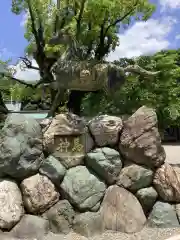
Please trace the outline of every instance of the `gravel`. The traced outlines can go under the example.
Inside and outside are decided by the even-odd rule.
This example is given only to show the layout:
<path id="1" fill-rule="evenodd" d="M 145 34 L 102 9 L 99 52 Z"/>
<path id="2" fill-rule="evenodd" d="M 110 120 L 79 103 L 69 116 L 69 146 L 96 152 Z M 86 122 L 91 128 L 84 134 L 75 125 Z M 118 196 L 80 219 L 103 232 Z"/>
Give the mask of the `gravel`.
<path id="1" fill-rule="evenodd" d="M 141 232 L 133 234 L 123 234 L 125 233 L 106 231 L 104 234 L 89 238 L 91 240 L 165 240 L 173 236 L 180 234 L 180 228 L 144 228 Z M 47 234 L 49 235 L 42 239 L 44 240 L 88 240 L 88 238 L 81 236 L 73 232 L 72 232 L 65 236 L 61 235 Z"/>

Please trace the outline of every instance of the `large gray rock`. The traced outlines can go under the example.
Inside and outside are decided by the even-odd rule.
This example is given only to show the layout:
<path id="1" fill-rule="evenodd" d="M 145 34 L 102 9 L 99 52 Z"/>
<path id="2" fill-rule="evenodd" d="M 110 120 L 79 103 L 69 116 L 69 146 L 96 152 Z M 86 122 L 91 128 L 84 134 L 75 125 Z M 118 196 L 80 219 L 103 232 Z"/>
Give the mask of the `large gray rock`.
<path id="1" fill-rule="evenodd" d="M 118 185 L 113 185 L 108 188 L 106 192 L 105 196 L 101 205 L 101 209 L 100 211 L 102 215 L 105 228 L 105 229 L 110 230 L 123 232 L 128 233 L 132 233 L 140 231 L 144 226 L 146 222 L 146 218 L 144 214 L 143 210 L 139 202 L 135 196 L 130 192 L 123 188 L 116 186 Z"/>
<path id="2" fill-rule="evenodd" d="M 120 141 L 119 148 L 121 152 L 127 159 L 132 161 L 138 164 L 144 165 L 152 168 L 161 166 L 165 160 L 165 153 L 164 149 L 161 144 L 161 140 L 157 125 L 157 118 L 156 114 L 154 110 L 145 106 L 143 106 L 136 111 L 131 117 L 127 119 L 124 123 L 123 129 L 120 137 Z"/>
<path id="3" fill-rule="evenodd" d="M 21 219 L 21 221 L 11 230 L 10 235 L 12 235 L 12 236 L 20 239 L 29 238 L 36 238 L 36 239 L 44 237 L 48 232 L 49 230 L 49 225 L 48 221 L 40 217 L 33 215 L 24 215 Z"/>
<path id="4" fill-rule="evenodd" d="M 3 130 L 6 134 L 11 136 L 13 134 L 20 138 L 19 134 L 23 134 L 28 136 L 30 137 L 37 138 L 37 137 L 41 139 L 42 137 L 42 133 L 40 125 L 35 119 L 26 117 L 25 115 L 17 113 L 12 113 L 14 114 L 9 114 L 7 118 L 6 119 L 5 124 Z"/>
<path id="5" fill-rule="evenodd" d="M 41 174 L 37 174 L 35 175 L 23 180 L 20 185 L 22 192 L 24 204 L 28 213 L 42 213 L 52 206 L 59 200 L 60 194 L 57 192 L 55 187 L 53 183 L 45 176 L 39 175 Z"/>
<path id="6" fill-rule="evenodd" d="M 45 159 L 41 165 L 40 169 L 39 170 L 40 173 L 47 176 L 54 184 L 59 185 L 61 182 L 66 172 L 66 168 L 61 164 L 59 160 L 58 160 L 52 156 L 49 156 L 49 157 Z"/>
<path id="7" fill-rule="evenodd" d="M 156 190 L 160 196 L 163 200 L 169 202 L 173 202 L 180 203 L 180 168 L 178 167 L 174 167 L 170 165 L 167 163 L 166 163 L 156 170 L 154 177 L 153 183 Z"/>
<path id="8" fill-rule="evenodd" d="M 117 185 L 125 188 L 133 192 L 135 192 L 142 188 L 148 187 L 152 184 L 153 178 L 153 171 L 142 166 L 140 166 L 136 164 L 131 164 L 126 165 L 125 166 L 121 171 L 117 180 Z"/>
<path id="9" fill-rule="evenodd" d="M 85 162 L 86 165 L 92 169 L 93 169 L 93 171 L 97 173 L 97 175 L 107 182 L 109 184 L 111 184 L 115 182 L 121 170 L 122 166 L 122 161 L 121 161 L 119 153 L 115 150 L 111 148 L 105 147 L 103 148 L 97 148 L 86 155 Z"/>
<path id="10" fill-rule="evenodd" d="M 68 201 L 66 200 L 61 200 L 53 206 L 47 211 L 43 214 L 43 218 L 44 216 L 49 222 L 51 232 L 55 233 L 59 233 L 68 234 L 71 230 L 72 225 L 75 214 L 75 213 L 72 207 Z"/>
<path id="11" fill-rule="evenodd" d="M 0 228 L 10 230 L 16 224 L 20 221 L 21 218 L 24 213 L 24 209 L 23 205 L 22 198 L 20 190 L 17 185 L 13 180 L 4 179 L 0 179 Z"/>
<path id="12" fill-rule="evenodd" d="M 105 115 L 101 115 L 92 119 L 89 123 L 89 128 L 91 132 L 95 139 L 96 144 L 100 147 L 107 146 L 111 146 L 116 145 L 119 139 L 119 134 L 122 128 L 123 124 L 121 118 L 114 116 Z"/>
<path id="13" fill-rule="evenodd" d="M 170 205 L 169 203 L 161 202 L 156 202 L 148 218 L 148 226 L 153 227 L 179 227 L 179 222 L 177 218 L 176 213 L 174 206 Z"/>
<path id="14" fill-rule="evenodd" d="M 94 212 L 86 212 L 84 213 L 78 214 L 75 218 L 73 222 L 73 229 L 75 232 L 88 238 L 93 236 L 95 235 L 102 234 L 102 233 L 104 229 L 102 217 L 100 213 L 101 212 L 92 213 Z"/>
<path id="15" fill-rule="evenodd" d="M 149 188 L 144 188 L 137 191 L 136 196 L 141 204 L 143 209 L 147 216 L 147 214 L 148 214 L 151 209 L 152 211 L 153 206 L 155 203 L 158 197 L 158 193 L 156 191 L 153 187 L 147 187 Z"/>
<path id="16" fill-rule="evenodd" d="M 85 166 L 78 166 L 68 170 L 65 176 L 61 185 L 61 187 L 68 200 L 77 207 L 81 210 L 90 210 L 101 200 L 104 195 L 106 187 L 106 185 L 95 176 L 92 174 L 90 172 Z"/>
<path id="17" fill-rule="evenodd" d="M 43 148 L 42 143 L 42 133 L 41 128 L 39 124 L 36 120 L 28 118 L 20 114 L 13 113 L 13 114 L 8 115 L 3 128 L 1 132 L 0 139 L 0 175 L 6 174 L 14 178 L 22 179 L 31 175 L 37 172 L 44 157 L 42 152 Z"/>

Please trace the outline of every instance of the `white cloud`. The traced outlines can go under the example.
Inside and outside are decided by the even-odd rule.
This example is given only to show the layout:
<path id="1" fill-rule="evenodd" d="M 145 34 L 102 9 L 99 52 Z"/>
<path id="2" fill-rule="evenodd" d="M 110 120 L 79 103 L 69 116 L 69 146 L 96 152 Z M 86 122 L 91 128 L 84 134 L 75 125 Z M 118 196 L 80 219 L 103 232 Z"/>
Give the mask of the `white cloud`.
<path id="1" fill-rule="evenodd" d="M 27 82 L 36 81 L 40 80 L 40 78 L 39 71 L 31 69 L 29 69 L 25 68 L 25 66 L 21 60 L 16 66 L 12 66 L 12 65 L 8 67 L 12 67 L 16 70 L 15 71 L 14 77 L 18 79 L 23 80 Z M 38 67 L 38 65 L 34 59 L 32 61 L 32 66 Z"/>
<path id="2" fill-rule="evenodd" d="M 162 7 L 164 10 L 168 8 L 173 8 L 171 9 L 180 8 L 180 0 L 160 0 L 160 3 Z"/>
<path id="3" fill-rule="evenodd" d="M 151 19 L 145 22 L 138 22 L 136 23 L 130 28 L 122 34 L 119 34 L 119 38 L 120 44 L 116 49 L 116 50 L 109 55 L 108 58 L 109 61 L 117 60 L 120 58 L 126 57 L 129 58 L 139 56 L 141 55 L 152 54 L 156 52 L 167 48 L 170 44 L 166 38 L 175 22 L 175 20 L 171 18 L 166 17 L 166 19 L 161 21 L 153 19 Z"/>

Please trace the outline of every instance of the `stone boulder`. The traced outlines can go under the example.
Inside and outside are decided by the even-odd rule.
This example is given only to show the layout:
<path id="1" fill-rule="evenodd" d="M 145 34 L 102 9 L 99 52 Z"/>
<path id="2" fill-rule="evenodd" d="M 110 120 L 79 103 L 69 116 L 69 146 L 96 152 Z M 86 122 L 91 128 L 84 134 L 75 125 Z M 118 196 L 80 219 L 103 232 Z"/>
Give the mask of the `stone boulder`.
<path id="1" fill-rule="evenodd" d="M 6 135 L 14 137 L 15 136 L 18 138 L 20 138 L 22 134 L 25 136 L 29 137 L 42 139 L 42 133 L 40 125 L 35 119 L 26 117 L 25 115 L 17 113 L 12 113 L 14 114 L 9 114 L 6 119 L 3 131 Z"/>
<path id="2" fill-rule="evenodd" d="M 118 231 L 126 233 L 132 233 L 140 231 L 144 226 L 146 222 L 146 218 L 144 214 L 143 210 L 139 202 L 135 196 L 130 192 L 123 188 L 119 187 L 116 185 L 112 186 L 110 186 L 107 190 L 101 206 L 101 212 L 105 229 L 109 230 Z"/>
<path id="3" fill-rule="evenodd" d="M 93 135 L 97 146 L 101 147 L 106 146 L 113 146 L 117 144 L 119 139 L 119 135 L 123 125 L 122 120 L 121 118 L 114 116 L 105 115 L 101 115 L 92 119 L 89 123 L 89 128 L 92 135 Z"/>
<path id="4" fill-rule="evenodd" d="M 44 156 L 43 157 L 42 133 L 41 128 L 39 124 L 36 120 L 28 118 L 20 114 L 13 113 L 9 115 L 6 119 L 4 126 L 1 132 L 0 139 L 0 175 L 8 175 L 14 178 L 22 179 L 31 175 L 37 173 Z"/>
<path id="5" fill-rule="evenodd" d="M 75 214 L 75 213 L 72 206 L 71 205 L 67 200 L 61 200 L 53 206 L 43 214 L 43 217 L 47 219 L 49 222 L 51 232 L 55 233 L 59 233 L 68 234 L 71 230 L 72 225 Z"/>
<path id="6" fill-rule="evenodd" d="M 68 170 L 65 176 L 61 185 L 61 187 L 67 199 L 80 210 L 87 210 L 91 211 L 93 207 L 94 207 L 100 202 L 104 195 L 106 187 L 105 183 L 101 181 L 94 175 L 84 166 L 78 166 Z"/>
<path id="7" fill-rule="evenodd" d="M 178 167 L 173 167 L 167 163 L 166 163 L 156 170 L 154 177 L 153 183 L 156 190 L 160 196 L 163 200 L 169 202 L 173 202 L 180 203 L 180 168 Z"/>
<path id="8" fill-rule="evenodd" d="M 111 148 L 105 147 L 103 148 L 97 148 L 88 153 L 87 154 L 85 158 L 85 164 L 95 172 L 97 173 L 97 175 L 107 182 L 109 184 L 113 184 L 116 180 L 120 172 L 122 167 L 122 163 L 119 152 Z"/>
<path id="9" fill-rule="evenodd" d="M 104 229 L 102 218 L 100 212 L 95 212 L 97 213 L 91 212 L 84 212 L 86 213 L 81 213 L 77 215 L 76 216 L 73 222 L 73 229 L 75 232 L 88 238 L 93 237 L 91 236 L 102 234 L 102 233 Z"/>
<path id="10" fill-rule="evenodd" d="M 137 165 L 137 164 L 130 163 L 126 165 L 125 166 L 121 171 L 117 180 L 117 185 L 125 188 L 133 192 L 135 192 L 142 188 L 148 187 L 152 184 L 153 180 L 153 171 L 142 166 Z"/>
<path id="11" fill-rule="evenodd" d="M 161 140 L 157 125 L 157 117 L 155 112 L 150 108 L 143 106 L 137 110 L 134 114 L 125 121 L 120 139 L 119 149 L 126 159 L 130 160 L 138 164 L 141 164 L 153 168 L 158 167 L 164 163 L 165 159 L 165 153 L 164 149 L 161 144 Z"/>
<path id="12" fill-rule="evenodd" d="M 169 203 L 161 202 L 156 202 L 154 206 L 153 207 L 152 211 L 149 216 L 148 219 L 148 226 L 151 227 L 169 227 L 179 227 L 179 222 L 177 218 L 176 212 L 174 206 L 170 205 Z"/>
<path id="13" fill-rule="evenodd" d="M 84 134 L 88 131 L 87 130 L 86 122 L 81 118 L 76 115 L 68 113 L 66 114 L 60 114 L 55 116 L 51 122 L 49 127 L 45 133 L 44 134 L 44 142 L 43 142 L 45 149 L 49 152 L 54 151 L 53 146 L 55 142 L 55 138 L 58 136 L 77 136 L 83 134 Z"/>
<path id="14" fill-rule="evenodd" d="M 144 211 L 147 216 L 149 212 L 153 207 L 158 197 L 158 193 L 156 191 L 153 187 L 147 187 L 149 188 L 144 188 L 139 190 L 136 192 L 136 196 L 141 204 Z"/>
<path id="15" fill-rule="evenodd" d="M 39 123 L 42 129 L 43 134 L 46 130 L 47 132 L 47 130 L 49 127 L 52 121 L 52 118 L 48 118 L 44 119 Z"/>
<path id="16" fill-rule="evenodd" d="M 44 139 L 43 144 L 46 152 L 52 155 L 56 158 L 67 168 L 70 168 L 82 164 L 85 154 L 90 151 L 93 147 L 94 143 L 89 133 L 86 125 L 86 121 L 79 117 L 73 114 L 68 113 L 66 114 L 60 114 L 55 117 L 48 128 L 44 133 Z"/>
<path id="17" fill-rule="evenodd" d="M 23 180 L 20 185 L 22 192 L 24 204 L 28 212 L 29 213 L 33 213 L 35 214 L 44 212 L 58 201 L 60 196 L 58 192 L 57 192 L 53 183 L 45 176 L 39 175 L 41 174 L 37 174 L 35 175 Z"/>
<path id="18" fill-rule="evenodd" d="M 35 238 L 38 239 L 43 237 L 48 233 L 49 229 L 49 225 L 48 221 L 38 216 L 25 214 L 23 217 L 22 217 L 20 222 L 11 230 L 10 235 L 19 239 Z"/>
<path id="19" fill-rule="evenodd" d="M 66 169 L 57 159 L 50 155 L 49 157 L 44 160 L 40 167 L 39 171 L 42 175 L 46 175 L 56 186 L 59 186 L 66 172 Z"/>
<path id="20" fill-rule="evenodd" d="M 17 185 L 13 180 L 5 179 L 0 179 L 0 228 L 3 229 L 9 230 L 13 227 L 19 222 L 21 218 L 24 213 L 24 209 L 23 205 L 22 196 L 20 190 Z"/>

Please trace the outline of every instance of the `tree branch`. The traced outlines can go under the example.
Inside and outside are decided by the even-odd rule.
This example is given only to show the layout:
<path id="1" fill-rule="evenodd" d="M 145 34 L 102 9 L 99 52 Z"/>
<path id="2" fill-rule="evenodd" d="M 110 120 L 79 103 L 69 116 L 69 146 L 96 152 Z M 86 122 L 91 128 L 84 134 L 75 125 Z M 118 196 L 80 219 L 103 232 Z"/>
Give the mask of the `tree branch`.
<path id="1" fill-rule="evenodd" d="M 81 22 L 84 10 L 86 0 L 82 0 L 81 3 L 81 5 L 79 13 L 78 18 L 76 18 L 77 25 L 76 26 L 76 35 L 77 39 L 78 39 L 81 29 Z"/>
<path id="2" fill-rule="evenodd" d="M 31 84 L 24 81 L 16 78 L 12 76 L 5 74 L 1 74 L 2 77 L 6 77 L 11 79 L 27 87 L 29 87 L 33 89 L 34 89 L 41 85 L 41 84 L 48 83 L 50 84 L 50 82 L 43 79 L 39 80 L 36 84 Z"/>
<path id="3" fill-rule="evenodd" d="M 41 68 L 43 68 L 44 60 L 45 60 L 44 45 L 45 43 L 43 37 L 43 30 L 40 18 L 38 19 L 39 21 L 39 27 L 38 31 L 36 30 L 35 21 L 34 14 L 33 16 L 33 11 L 31 7 L 31 0 L 27 0 L 29 12 L 30 14 L 31 22 L 32 32 L 35 38 L 36 45 L 37 47 L 35 56 L 37 57 L 35 58 L 37 62 L 40 67 Z M 41 73 L 41 69 L 40 70 L 40 75 Z"/>
<path id="4" fill-rule="evenodd" d="M 134 73 L 145 76 L 145 77 L 156 76 L 161 72 L 159 71 L 154 72 L 146 70 L 142 68 L 138 65 L 130 65 L 124 68 L 116 65 L 117 69 L 118 69 L 124 73 L 124 74 L 130 72 L 130 73 Z"/>
<path id="5" fill-rule="evenodd" d="M 33 17 L 33 12 L 31 7 L 31 3 L 30 0 L 27 0 L 28 7 L 30 15 L 31 21 L 32 32 L 35 38 L 36 44 L 39 49 L 41 48 L 40 42 L 38 37 L 38 33 L 36 29 L 34 15 Z"/>
<path id="6" fill-rule="evenodd" d="M 54 27 L 54 31 L 53 31 L 55 35 L 57 32 L 59 19 L 59 15 L 60 5 L 60 0 L 57 0 L 57 5 L 56 3 L 57 9 L 57 11 L 55 19 Z"/>
<path id="7" fill-rule="evenodd" d="M 38 31 L 38 35 L 39 41 L 41 46 L 42 56 L 45 56 L 43 55 L 44 53 L 45 42 L 44 35 L 44 30 L 42 25 L 42 21 L 40 17 L 40 15 L 38 12 L 38 17 L 39 27 L 37 33 Z"/>
<path id="8" fill-rule="evenodd" d="M 28 87 L 34 88 L 35 85 L 27 83 L 24 81 L 16 78 L 7 74 L 3 74 L 5 73 L 1 74 L 2 77 L 6 77 L 11 79 L 19 83 Z"/>
<path id="9" fill-rule="evenodd" d="M 94 40 L 91 40 L 88 45 L 87 53 L 86 54 L 87 59 L 91 53 L 91 52 L 93 48 L 93 44 Z M 91 31 L 92 29 L 92 24 L 90 21 L 88 24 L 88 30 Z"/>
<path id="10" fill-rule="evenodd" d="M 104 38 L 105 40 L 104 29 L 105 23 L 107 19 L 107 15 L 106 13 L 103 21 L 103 22 L 100 27 L 100 37 L 99 35 L 100 41 L 98 45 L 96 50 L 95 55 L 99 61 L 103 56 L 101 55 L 103 55 L 104 45 Z"/>
<path id="11" fill-rule="evenodd" d="M 32 69 L 40 71 L 40 69 L 38 67 L 32 66 L 32 63 L 28 58 L 24 57 L 20 57 L 20 59 L 21 59 L 28 69 Z"/>
<path id="12" fill-rule="evenodd" d="M 1 92 L 6 94 L 10 94 L 10 90 L 6 89 L 1 89 Z"/>
<path id="13" fill-rule="evenodd" d="M 107 16 L 106 14 L 105 16 L 102 26 L 101 24 L 100 37 L 100 42 L 96 50 L 95 56 L 100 60 L 100 58 L 104 57 L 104 55 L 108 53 L 109 48 L 112 43 L 112 38 L 109 37 L 111 36 L 107 36 L 108 32 L 109 29 L 114 26 L 120 22 L 121 22 L 134 11 L 134 8 L 138 5 L 139 1 L 140 0 L 136 0 L 136 1 L 132 8 L 122 17 L 118 19 L 111 24 L 105 29 L 104 28 L 106 22 Z M 108 42 L 106 46 L 105 45 L 105 40 L 104 42 L 106 35 L 108 38 Z"/>
<path id="14" fill-rule="evenodd" d="M 136 1 L 132 8 L 122 17 L 118 19 L 111 24 L 107 27 L 104 33 L 104 35 L 105 37 L 107 33 L 110 28 L 117 25 L 117 24 L 121 22 L 134 11 L 134 8 L 138 5 L 139 1 L 140 0 L 136 0 Z"/>

